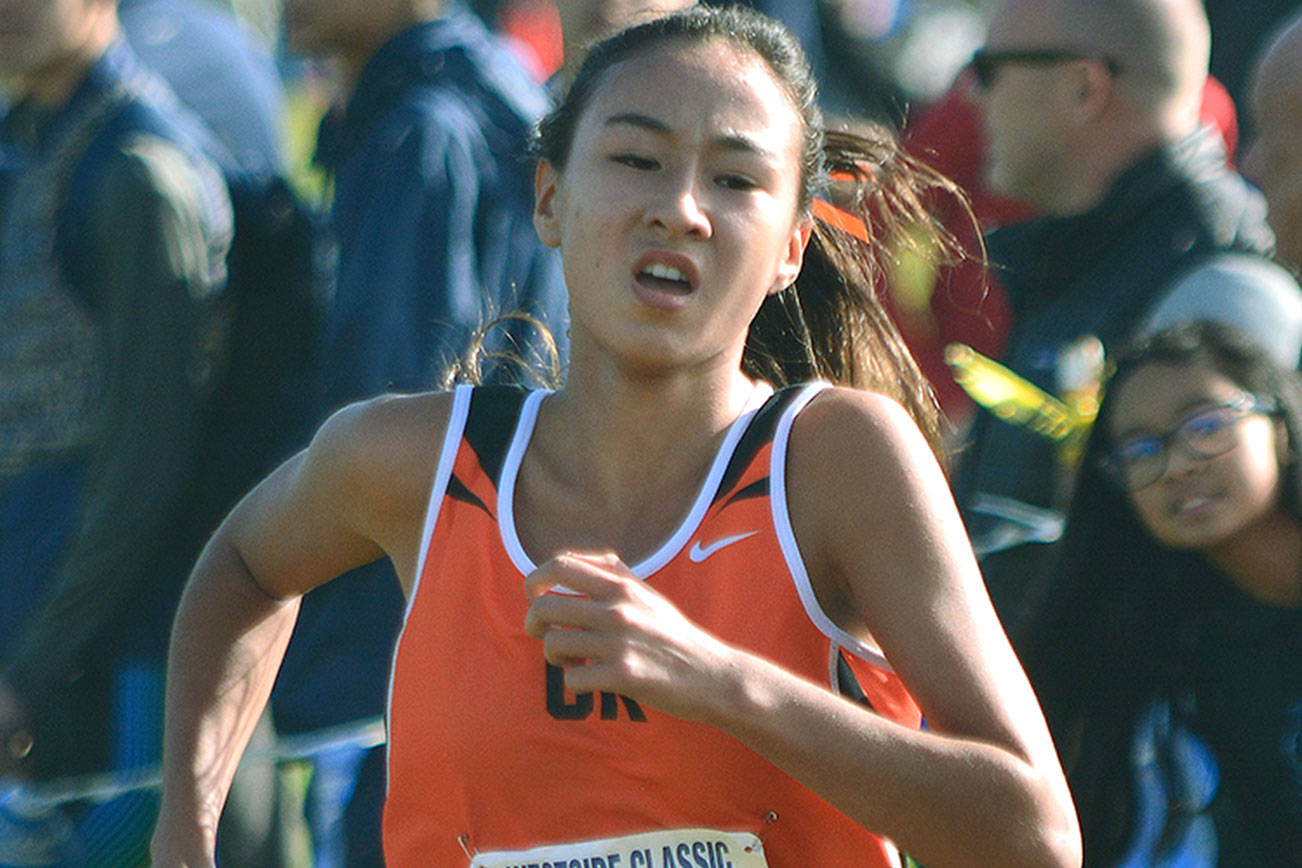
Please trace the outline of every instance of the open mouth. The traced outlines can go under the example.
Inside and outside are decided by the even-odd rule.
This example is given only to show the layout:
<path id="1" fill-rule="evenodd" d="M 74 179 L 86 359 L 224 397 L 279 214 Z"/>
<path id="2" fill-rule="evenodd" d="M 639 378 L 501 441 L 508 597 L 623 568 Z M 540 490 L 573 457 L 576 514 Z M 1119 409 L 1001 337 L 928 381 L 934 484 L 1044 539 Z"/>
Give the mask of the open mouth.
<path id="1" fill-rule="evenodd" d="M 1171 515 L 1177 519 L 1195 520 L 1204 516 L 1212 509 L 1216 501 L 1215 497 L 1208 493 L 1192 493 L 1180 497 L 1171 502 L 1169 509 Z"/>
<path id="2" fill-rule="evenodd" d="M 673 312 L 685 309 L 699 287 L 700 279 L 696 264 L 687 256 L 672 250 L 647 251 L 632 268 L 632 284 L 635 295 L 645 306 L 666 312 Z"/>
<path id="3" fill-rule="evenodd" d="M 693 288 L 691 282 L 684 273 L 677 268 L 659 263 L 654 263 L 643 268 L 637 275 L 638 282 L 658 291 L 683 295 L 689 294 Z"/>

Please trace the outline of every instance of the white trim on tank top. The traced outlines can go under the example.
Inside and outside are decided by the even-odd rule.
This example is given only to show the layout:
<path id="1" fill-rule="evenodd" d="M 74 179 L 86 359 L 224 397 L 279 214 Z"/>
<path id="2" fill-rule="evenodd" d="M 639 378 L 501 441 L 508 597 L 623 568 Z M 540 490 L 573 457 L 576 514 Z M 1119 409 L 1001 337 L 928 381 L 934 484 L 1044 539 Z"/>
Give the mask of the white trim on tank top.
<path id="1" fill-rule="evenodd" d="M 636 577 L 645 580 L 670 562 L 689 541 L 707 512 L 738 442 L 750 421 L 772 392 L 760 389 L 756 391 L 742 414 L 731 423 L 693 503 L 686 516 L 669 538 L 654 552 L 630 569 Z M 525 577 L 536 569 L 536 565 L 524 550 L 517 533 L 513 509 L 515 484 L 522 459 L 531 437 L 542 400 L 549 392 L 539 391 L 529 394 L 522 408 L 517 427 L 505 459 L 498 487 L 497 503 L 498 521 L 502 543 L 515 568 Z"/>
<path id="2" fill-rule="evenodd" d="M 825 382 L 815 382 L 807 385 L 785 410 L 777 425 L 771 453 L 770 478 L 770 501 L 774 524 L 780 546 L 799 597 L 810 620 L 828 639 L 869 663 L 887 672 L 894 672 L 880 649 L 873 647 L 836 625 L 818 603 L 791 524 L 786 493 L 786 459 L 791 428 L 797 415 L 817 394 L 831 386 Z"/>
<path id="3" fill-rule="evenodd" d="M 473 389 L 472 385 L 458 385 L 453 392 L 453 403 L 443 441 L 426 511 L 415 575 L 412 582 L 412 590 L 407 605 L 408 615 L 417 591 L 434 532 L 459 451 L 468 417 Z"/>
<path id="4" fill-rule="evenodd" d="M 415 602 L 433 534 L 462 440 L 471 402 L 472 386 L 462 385 L 454 389 L 452 405 L 439 455 L 424 519 L 421 542 L 410 593 L 406 601 L 402 620 L 391 656 L 386 701 L 385 725 L 387 742 L 391 741 L 390 725 L 393 687 L 396 674 L 397 657 L 408 620 Z M 388 786 L 388 770 L 386 757 L 386 794 Z"/>

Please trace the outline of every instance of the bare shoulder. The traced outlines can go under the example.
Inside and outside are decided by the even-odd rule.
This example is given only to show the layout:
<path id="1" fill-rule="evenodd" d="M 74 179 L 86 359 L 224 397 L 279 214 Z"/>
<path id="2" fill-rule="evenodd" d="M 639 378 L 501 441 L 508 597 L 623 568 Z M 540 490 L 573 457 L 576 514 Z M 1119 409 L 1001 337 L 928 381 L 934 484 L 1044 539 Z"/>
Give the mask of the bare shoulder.
<path id="1" fill-rule="evenodd" d="M 347 406 L 333 414 L 318 431 L 308 450 L 308 469 L 323 469 L 337 478 L 356 504 L 375 513 L 376 518 L 400 517 L 423 511 L 451 414 L 453 401 L 452 393 L 420 393 L 409 395 L 385 395 Z"/>
<path id="2" fill-rule="evenodd" d="M 383 396 L 345 407 L 332 415 L 319 429 L 306 449 L 286 462 L 244 499 L 224 524 L 223 531 L 265 588 L 282 597 L 304 592 L 339 574 L 388 554 L 405 577 L 414 567 L 424 512 L 452 408 L 451 394 L 419 394 L 407 396 Z"/>
<path id="3" fill-rule="evenodd" d="M 845 606 L 858 612 L 875 609 L 870 600 L 898 606 L 900 593 L 916 599 L 938 592 L 956 576 L 975 575 L 975 564 L 943 470 L 911 416 L 899 403 L 883 394 L 835 387 L 818 395 L 794 422 L 787 457 L 787 492 L 793 527 L 812 579 L 831 609 Z M 912 579 L 902 586 L 901 568 L 907 567 Z M 868 624 L 874 634 L 881 632 L 881 625 Z"/>
<path id="4" fill-rule="evenodd" d="M 1030 755 L 1019 720 L 1035 720 L 1035 703 L 992 607 L 947 481 L 928 444 L 906 410 L 888 396 L 836 388 L 820 394 L 794 422 L 788 458 L 788 498 L 794 531 L 820 603 L 844 629 L 866 631 L 891 661 L 935 730 L 978 735 L 1016 748 L 1021 755 Z M 1040 739 L 1035 750 L 1048 749 Z"/>
<path id="5" fill-rule="evenodd" d="M 418 393 L 406 395 L 383 395 L 346 406 L 332 414 L 314 436 L 310 449 L 329 454 L 331 458 L 360 470 L 372 470 L 406 463 L 437 452 L 446 432 L 452 409 L 453 393 Z"/>
<path id="6" fill-rule="evenodd" d="M 848 495 L 864 495 L 916 480 L 918 472 L 944 481 L 936 458 L 910 415 L 898 402 L 883 394 L 835 386 L 819 394 L 793 422 L 788 458 L 789 474 L 793 489 L 816 487 L 827 495 L 844 489 Z"/>

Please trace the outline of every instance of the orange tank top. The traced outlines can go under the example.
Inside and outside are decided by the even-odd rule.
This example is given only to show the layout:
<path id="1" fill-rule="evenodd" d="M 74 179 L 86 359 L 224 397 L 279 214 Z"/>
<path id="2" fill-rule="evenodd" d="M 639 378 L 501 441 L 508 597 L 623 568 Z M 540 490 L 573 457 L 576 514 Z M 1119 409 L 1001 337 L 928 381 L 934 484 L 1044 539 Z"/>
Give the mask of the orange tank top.
<path id="1" fill-rule="evenodd" d="M 515 478 L 545 392 L 465 387 L 458 389 L 430 500 L 416 579 L 394 658 L 388 713 L 388 791 L 383 820 L 384 852 L 389 868 L 480 865 L 512 868 L 711 868 L 756 864 L 778 868 L 900 865 L 896 850 L 740 742 L 710 726 L 682 721 L 613 693 L 575 695 L 564 688 L 562 671 L 545 663 L 540 642 L 526 636 L 524 578 L 535 568 L 517 537 L 512 505 Z M 750 649 L 794 672 L 851 696 L 892 720 L 914 728 L 922 724 L 917 706 L 880 653 L 836 627 L 818 605 L 796 546 L 785 504 L 785 451 L 791 422 L 821 384 L 781 390 L 732 424 L 686 518 L 660 549 L 631 570 L 673 601 L 690 619 L 727 642 Z M 743 860 L 736 841 L 703 830 L 721 830 L 760 843 L 763 862 Z M 544 845 L 593 841 L 600 845 L 504 857 Z M 669 841 L 637 835 L 663 830 L 696 830 Z"/>

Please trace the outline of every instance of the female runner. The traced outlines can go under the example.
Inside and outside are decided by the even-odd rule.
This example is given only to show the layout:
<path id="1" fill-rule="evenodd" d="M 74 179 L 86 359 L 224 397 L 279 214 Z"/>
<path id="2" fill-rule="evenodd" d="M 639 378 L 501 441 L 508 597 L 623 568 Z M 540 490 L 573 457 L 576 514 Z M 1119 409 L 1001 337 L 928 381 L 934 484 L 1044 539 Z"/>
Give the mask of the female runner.
<path id="1" fill-rule="evenodd" d="M 808 69 L 789 33 L 763 16 L 736 7 L 694 9 L 626 30 L 595 48 L 539 134 L 535 224 L 544 241 L 561 249 L 570 296 L 572 362 L 558 392 L 484 389 L 377 399 L 342 411 L 231 513 L 202 555 L 177 616 L 169 675 L 163 806 L 152 849 L 156 866 L 209 865 L 225 788 L 270 687 L 302 593 L 359 564 L 388 554 L 411 600 L 391 679 L 385 854 L 390 866 L 566 866 L 576 868 L 899 865 L 901 851 L 928 865 L 1076 865 L 1080 846 L 1072 804 L 1039 708 L 991 608 L 941 470 L 912 416 L 887 395 L 848 387 L 875 384 L 924 416 L 923 386 L 872 294 L 865 246 L 810 216 L 829 167 L 865 184 L 865 213 L 918 215 L 918 189 L 895 175 L 881 144 L 823 134 Z"/>

